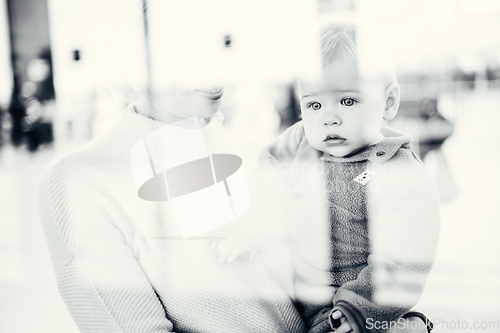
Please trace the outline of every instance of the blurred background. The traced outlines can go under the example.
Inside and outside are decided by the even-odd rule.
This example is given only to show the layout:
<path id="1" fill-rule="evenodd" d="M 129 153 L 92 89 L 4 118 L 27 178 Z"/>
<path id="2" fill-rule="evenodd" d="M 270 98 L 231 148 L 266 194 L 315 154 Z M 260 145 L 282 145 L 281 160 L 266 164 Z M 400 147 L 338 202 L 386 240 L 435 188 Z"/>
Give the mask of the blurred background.
<path id="1" fill-rule="evenodd" d="M 373 31 L 383 38 L 392 53 L 402 91 L 400 112 L 392 125 L 411 133 L 414 138 L 414 147 L 435 177 L 440 190 L 442 211 L 442 232 L 437 259 L 418 309 L 436 322 L 435 332 L 455 331 L 459 329 L 481 332 L 500 332 L 500 258 L 499 177 L 500 99 L 500 0 L 377 0 L 255 1 L 248 7 L 224 0 L 173 2 L 154 0 L 0 0 L 0 332 L 78 332 L 58 293 L 50 259 L 38 215 L 36 197 L 40 173 L 48 162 L 107 132 L 119 121 L 125 107 L 148 88 L 163 81 L 182 79 L 183 53 L 168 51 L 182 48 L 187 42 L 214 41 L 203 49 L 208 60 L 230 64 L 222 76 L 231 81 L 227 88 L 223 109 L 226 129 L 241 139 L 240 149 L 252 160 L 263 145 L 300 118 L 292 77 L 296 75 L 316 75 L 319 62 L 312 37 L 318 24 L 333 20 L 357 22 L 367 36 Z M 187 72 L 201 79 L 212 78 L 211 68 Z M 164 13 L 171 19 L 162 20 Z"/>

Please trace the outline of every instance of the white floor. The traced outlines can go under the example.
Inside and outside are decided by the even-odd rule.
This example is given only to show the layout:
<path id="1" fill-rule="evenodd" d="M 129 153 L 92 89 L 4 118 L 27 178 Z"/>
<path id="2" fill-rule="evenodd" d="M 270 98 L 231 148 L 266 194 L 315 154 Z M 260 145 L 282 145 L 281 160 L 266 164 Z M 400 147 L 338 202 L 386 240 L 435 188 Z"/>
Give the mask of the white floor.
<path id="1" fill-rule="evenodd" d="M 441 106 L 444 112 L 455 120 L 456 131 L 445 145 L 444 150 L 460 194 L 454 201 L 442 205 L 442 233 L 437 260 L 418 308 L 427 314 L 436 324 L 435 332 L 454 332 L 459 330 L 471 332 L 500 332 L 500 236 L 500 177 L 497 173 L 500 165 L 499 149 L 500 135 L 500 93 L 484 91 L 466 94 L 454 98 L 443 96 Z M 4 146 L 0 152 L 0 333 L 30 332 L 73 333 L 78 331 L 58 294 L 47 248 L 37 212 L 36 193 L 38 178 L 43 167 L 52 159 L 82 144 L 82 139 L 66 140 L 61 140 L 52 148 L 46 148 L 34 154 Z M 483 329 L 473 329 L 473 324 L 482 325 Z M 494 325 L 489 329 L 485 329 L 489 325 Z"/>

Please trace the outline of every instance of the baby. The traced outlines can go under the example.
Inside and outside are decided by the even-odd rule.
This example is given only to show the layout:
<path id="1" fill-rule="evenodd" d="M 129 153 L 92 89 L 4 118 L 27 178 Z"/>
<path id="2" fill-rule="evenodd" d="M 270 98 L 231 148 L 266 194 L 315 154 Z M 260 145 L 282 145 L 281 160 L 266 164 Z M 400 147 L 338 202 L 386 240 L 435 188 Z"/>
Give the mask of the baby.
<path id="1" fill-rule="evenodd" d="M 395 118 L 399 106 L 400 90 L 392 68 L 380 66 L 380 73 L 366 80 L 358 72 L 358 54 L 354 29 L 349 27 L 330 27 L 322 34 L 323 78 L 321 82 L 298 81 L 302 120 L 282 133 L 262 154 L 263 164 L 276 175 L 291 174 L 282 171 L 281 165 L 315 165 L 310 170 L 321 170 L 322 190 L 319 196 L 295 191 L 289 197 L 285 220 L 294 270 L 294 295 L 295 303 L 311 332 L 409 332 L 419 326 L 426 333 L 431 325 L 422 314 L 408 311 L 417 303 L 434 259 L 439 233 L 439 202 L 435 185 L 420 159 L 412 152 L 409 135 L 392 130 L 384 123 Z M 257 237 L 258 233 L 251 232 L 242 237 L 229 237 L 212 245 L 218 249 L 219 262 L 232 261 L 247 251 L 254 257 L 259 247 L 251 246 L 250 235 Z M 269 186 L 274 191 L 292 191 L 286 186 Z M 311 177 L 300 175 L 300 187 Z M 425 320 L 418 325 L 417 316 Z M 247 229 L 242 222 L 241 234 Z M 264 211 L 253 204 L 256 211 Z"/>

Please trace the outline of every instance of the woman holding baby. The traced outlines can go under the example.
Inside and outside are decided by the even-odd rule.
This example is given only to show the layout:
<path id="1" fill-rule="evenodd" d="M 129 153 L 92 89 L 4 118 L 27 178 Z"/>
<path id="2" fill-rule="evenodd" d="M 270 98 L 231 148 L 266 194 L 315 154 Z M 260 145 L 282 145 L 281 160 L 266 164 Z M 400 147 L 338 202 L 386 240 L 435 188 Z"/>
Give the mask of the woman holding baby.
<path id="1" fill-rule="evenodd" d="M 361 302 L 371 311 L 378 306 L 371 297 L 371 264 L 378 261 L 372 258 L 367 238 L 357 238 L 362 244 L 350 244 L 348 239 L 337 234 L 335 239 L 346 246 L 336 247 L 331 259 L 340 260 L 353 256 L 346 248 L 355 247 L 361 259 L 334 276 L 335 284 L 328 285 L 331 296 L 328 304 L 313 304 L 301 298 L 305 289 L 297 281 L 306 277 L 296 274 L 297 255 L 305 262 L 310 258 L 293 248 L 282 251 L 272 251 L 272 241 L 268 249 L 253 249 L 244 225 L 231 229 L 231 233 L 212 233 L 186 239 L 176 221 L 176 213 L 169 202 L 143 200 L 138 194 L 131 152 L 133 145 L 146 143 L 144 164 L 155 169 L 151 156 L 154 146 L 146 137 L 164 126 L 195 117 L 210 154 L 228 152 L 228 146 L 222 137 L 223 129 L 220 109 L 224 93 L 222 85 L 205 86 L 174 85 L 154 90 L 151 98 L 143 98 L 128 107 L 120 123 L 107 135 L 93 140 L 79 149 L 56 160 L 47 166 L 41 179 L 39 195 L 39 210 L 51 254 L 60 293 L 81 332 L 309 332 L 385 332 L 389 329 L 370 324 Z M 272 158 L 274 163 L 281 163 L 274 153 L 282 156 L 304 151 L 332 159 L 367 154 L 364 148 L 387 144 L 396 150 L 408 148 L 407 141 L 387 139 L 388 133 L 373 130 L 364 117 L 378 124 L 395 115 L 399 98 L 397 86 L 393 85 L 384 90 L 384 96 L 374 100 L 375 107 L 386 108 L 372 114 L 365 110 L 361 116 L 338 114 L 330 104 L 333 99 L 304 101 L 303 111 L 304 125 L 294 125 L 264 151 L 263 158 Z M 408 325 L 422 321 L 419 314 L 407 313 L 410 307 L 406 304 L 396 309 L 380 306 L 389 315 L 375 319 L 391 321 L 406 317 L 401 323 L 408 323 L 389 332 L 427 332 L 425 325 Z M 327 83 L 337 85 L 345 79 L 351 85 L 359 84 L 358 77 L 349 72 L 351 63 L 344 66 L 327 68 L 336 80 Z M 321 86 L 320 92 L 300 84 L 302 99 L 326 93 L 331 86 Z M 338 102 L 346 109 L 362 100 L 360 91 L 350 91 L 360 96 L 350 95 Z M 236 258 L 244 256 L 248 251 L 252 260 L 242 260 L 224 264 L 219 263 L 220 256 Z M 350 125 L 355 134 L 333 131 Z M 355 212 L 342 217 L 346 223 L 353 223 L 351 216 L 360 216 Z M 426 259 L 432 257 L 435 243 L 430 242 Z M 320 135 L 325 128 L 331 130 L 324 138 Z M 334 87 L 340 91 L 353 87 Z M 398 153 L 390 151 L 389 159 Z M 367 234 L 366 227 L 358 229 Z"/>

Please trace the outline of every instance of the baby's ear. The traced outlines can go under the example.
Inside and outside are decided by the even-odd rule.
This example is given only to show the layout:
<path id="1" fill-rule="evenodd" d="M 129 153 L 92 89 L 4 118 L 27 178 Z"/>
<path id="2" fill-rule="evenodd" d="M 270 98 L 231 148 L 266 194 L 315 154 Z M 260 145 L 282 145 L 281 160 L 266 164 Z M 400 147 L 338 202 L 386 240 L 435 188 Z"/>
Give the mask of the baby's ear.
<path id="1" fill-rule="evenodd" d="M 385 91 L 385 98 L 386 104 L 383 118 L 387 121 L 392 120 L 396 115 L 399 107 L 400 101 L 400 86 L 396 83 L 392 83 Z"/>

